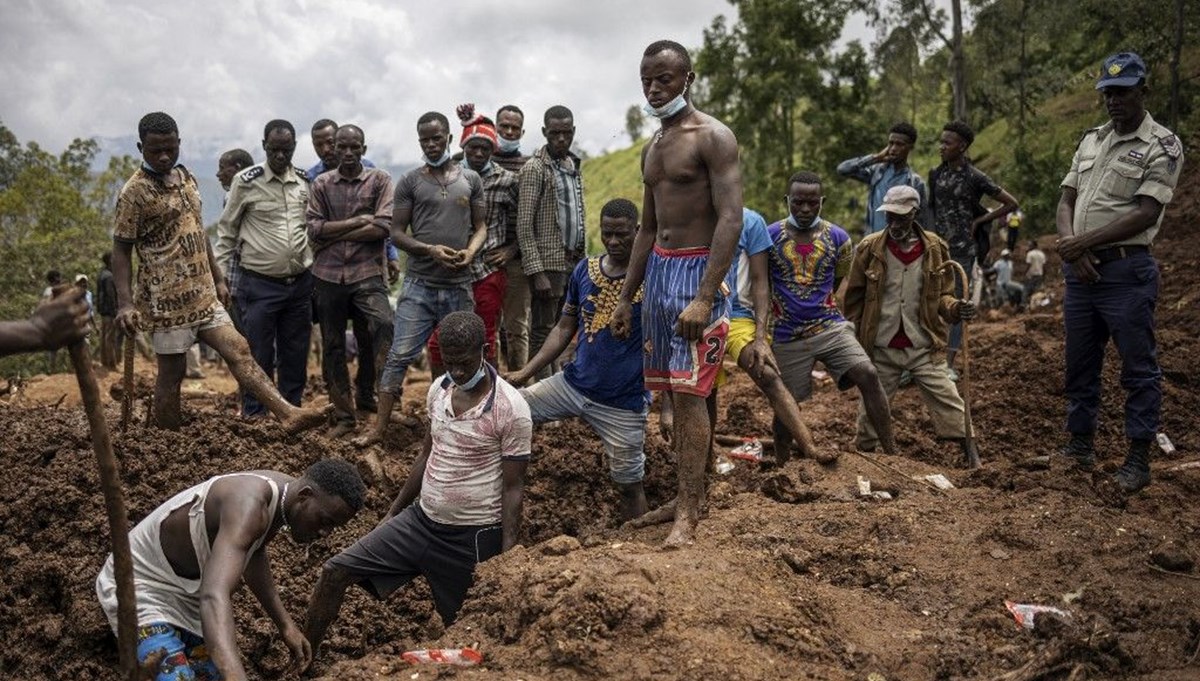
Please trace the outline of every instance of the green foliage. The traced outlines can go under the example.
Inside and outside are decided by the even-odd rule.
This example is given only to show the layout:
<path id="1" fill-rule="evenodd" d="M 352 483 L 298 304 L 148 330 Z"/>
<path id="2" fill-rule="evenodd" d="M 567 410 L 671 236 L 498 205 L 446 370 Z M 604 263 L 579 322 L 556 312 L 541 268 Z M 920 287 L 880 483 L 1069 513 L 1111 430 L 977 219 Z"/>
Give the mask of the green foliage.
<path id="1" fill-rule="evenodd" d="M 77 272 L 87 274 L 93 281 L 100 266 L 100 254 L 111 247 L 110 227 L 116 192 L 136 167 L 136 162 L 128 157 L 112 160 L 104 172 L 94 176 L 90 168 L 99 148 L 94 140 L 75 140 L 57 157 L 30 141 L 24 148 L 10 131 L 0 123 L 0 261 L 7 265 L 0 269 L 0 319 L 26 318 L 35 307 L 46 284 L 45 273 L 51 269 L 59 270 L 69 283 Z M 0 359 L 0 373 L 10 375 L 20 372 L 27 373 L 41 369 L 41 358 L 26 356 Z"/>
<path id="2" fill-rule="evenodd" d="M 599 213 L 606 202 L 616 198 L 624 198 L 633 202 L 641 210 L 643 195 L 643 184 L 641 179 L 640 160 L 643 141 L 639 141 L 629 148 L 585 160 L 582 166 L 584 182 L 586 214 L 586 232 L 589 254 L 602 253 L 603 249 L 599 236 Z"/>

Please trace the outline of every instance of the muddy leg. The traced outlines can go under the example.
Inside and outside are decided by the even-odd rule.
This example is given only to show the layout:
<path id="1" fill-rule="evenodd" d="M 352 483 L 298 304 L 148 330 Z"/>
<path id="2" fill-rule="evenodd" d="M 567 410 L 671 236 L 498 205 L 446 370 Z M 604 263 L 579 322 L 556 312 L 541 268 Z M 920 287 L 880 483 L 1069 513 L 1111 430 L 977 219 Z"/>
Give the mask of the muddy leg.
<path id="1" fill-rule="evenodd" d="M 261 368 L 252 358 L 247 341 L 229 324 L 201 331 L 199 335 L 202 340 L 217 351 L 227 364 L 231 372 L 241 387 L 255 396 L 281 423 L 289 433 L 296 433 L 319 426 L 326 421 L 326 410 L 296 407 L 285 400 Z"/>
<path id="2" fill-rule="evenodd" d="M 366 434 L 352 440 L 353 445 L 360 448 L 370 446 L 381 442 L 387 430 L 396 396 L 386 391 L 381 390 L 378 394 L 377 409 L 374 420 L 369 427 Z"/>
<path id="3" fill-rule="evenodd" d="M 157 376 L 154 390 L 153 405 L 154 422 L 157 427 L 170 430 L 178 430 L 182 422 L 180 389 L 186 370 L 186 354 L 157 354 Z"/>
<path id="4" fill-rule="evenodd" d="M 706 461 L 711 450 L 712 428 L 705 398 L 680 393 L 673 395 L 676 421 L 673 443 L 676 454 L 678 479 L 679 483 L 674 525 L 664 544 L 668 548 L 681 547 L 693 541 L 700 511 L 700 505 L 704 492 Z"/>

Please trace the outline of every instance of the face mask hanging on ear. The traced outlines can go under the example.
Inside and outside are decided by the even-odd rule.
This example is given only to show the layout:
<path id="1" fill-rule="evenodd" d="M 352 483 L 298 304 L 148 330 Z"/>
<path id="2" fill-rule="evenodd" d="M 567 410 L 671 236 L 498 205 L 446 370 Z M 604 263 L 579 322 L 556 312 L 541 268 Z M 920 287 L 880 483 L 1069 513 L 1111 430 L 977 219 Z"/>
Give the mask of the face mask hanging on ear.
<path id="1" fill-rule="evenodd" d="M 514 140 L 510 140 L 500 136 L 499 139 L 499 152 L 507 154 L 517 152 L 520 146 L 520 139 Z"/>
<path id="2" fill-rule="evenodd" d="M 465 391 L 469 391 L 475 388 L 483 378 L 486 372 L 486 359 L 481 357 L 481 363 L 476 373 L 464 383 L 460 383 L 454 380 L 452 375 L 451 379 L 458 388 Z"/>
<path id="3" fill-rule="evenodd" d="M 647 103 L 643 106 L 643 111 L 650 116 L 661 119 L 668 118 L 680 112 L 687 104 L 685 97 L 690 86 L 685 86 L 684 90 L 669 102 L 661 107 L 654 107 Z"/>
<path id="4" fill-rule="evenodd" d="M 791 226 L 800 231 L 807 231 L 815 228 L 820 223 L 820 214 L 814 216 L 808 224 L 803 226 L 799 224 L 795 217 L 789 214 L 787 221 Z"/>
<path id="5" fill-rule="evenodd" d="M 426 164 L 432 167 L 439 167 L 443 165 L 451 159 L 451 155 L 448 148 L 438 160 L 430 160 L 426 155 Z"/>

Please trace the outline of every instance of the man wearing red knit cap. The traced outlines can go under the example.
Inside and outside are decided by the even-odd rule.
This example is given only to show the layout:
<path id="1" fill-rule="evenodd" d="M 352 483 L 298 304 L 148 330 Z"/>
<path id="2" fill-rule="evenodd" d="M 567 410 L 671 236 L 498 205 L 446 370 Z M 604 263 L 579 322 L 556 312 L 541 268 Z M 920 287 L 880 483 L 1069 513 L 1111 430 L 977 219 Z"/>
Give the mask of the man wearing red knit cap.
<path id="1" fill-rule="evenodd" d="M 517 214 L 517 175 L 494 162 L 491 157 L 499 147 L 497 131 L 491 119 L 475 113 L 474 104 L 463 104 L 456 109 L 463 128 L 461 143 L 464 164 L 482 177 L 486 208 L 485 219 L 487 234 L 483 247 L 471 264 L 473 283 L 474 311 L 484 321 L 486 336 L 486 357 L 495 367 L 497 354 L 496 336 L 507 284 L 506 264 L 517 252 L 516 218 Z M 435 375 L 439 375 L 442 362 L 436 330 L 429 343 L 429 356 Z"/>

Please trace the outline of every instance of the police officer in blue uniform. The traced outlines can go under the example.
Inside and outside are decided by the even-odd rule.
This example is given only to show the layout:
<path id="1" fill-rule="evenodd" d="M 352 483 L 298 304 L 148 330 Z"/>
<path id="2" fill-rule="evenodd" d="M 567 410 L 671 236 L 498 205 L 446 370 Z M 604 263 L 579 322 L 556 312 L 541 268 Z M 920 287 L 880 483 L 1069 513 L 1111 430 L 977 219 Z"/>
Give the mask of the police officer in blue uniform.
<path id="1" fill-rule="evenodd" d="M 1161 375 L 1156 355 L 1154 309 L 1159 289 L 1159 268 L 1150 250 L 1181 171 L 1183 152 L 1179 139 L 1146 112 L 1147 68 L 1140 56 L 1125 51 L 1106 58 L 1096 88 L 1101 92 L 1110 121 L 1084 133 L 1065 179 L 1057 212 L 1057 250 L 1064 261 L 1065 287 L 1067 429 L 1071 437 L 1063 452 L 1085 469 L 1095 465 L 1094 439 L 1099 411 L 1102 361 L 1108 340 L 1112 338 L 1122 361 L 1121 382 L 1125 392 L 1125 432 L 1130 444 L 1126 459 L 1115 475 L 1116 483 L 1129 494 L 1150 484 L 1150 447 L 1158 430 L 1162 398 Z"/>

